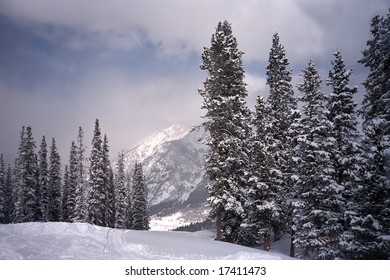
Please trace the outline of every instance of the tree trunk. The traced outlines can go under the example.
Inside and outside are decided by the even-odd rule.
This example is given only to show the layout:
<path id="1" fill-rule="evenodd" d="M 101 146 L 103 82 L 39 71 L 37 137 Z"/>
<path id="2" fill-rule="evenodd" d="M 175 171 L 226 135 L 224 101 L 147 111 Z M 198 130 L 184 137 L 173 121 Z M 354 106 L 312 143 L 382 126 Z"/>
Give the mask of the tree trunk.
<path id="1" fill-rule="evenodd" d="M 294 238 L 294 234 L 295 234 L 294 230 L 291 229 L 291 236 L 290 251 L 290 257 L 295 257 L 295 253 Z"/>
<path id="2" fill-rule="evenodd" d="M 264 251 L 268 251 L 270 250 L 271 242 L 271 223 L 270 219 L 269 214 L 268 212 L 265 217 L 266 217 L 265 224 L 267 231 L 264 235 L 264 239 L 263 248 Z"/>
<path id="3" fill-rule="evenodd" d="M 222 233 L 221 218 L 222 210 L 221 212 L 221 207 L 217 207 L 216 212 L 216 219 L 215 224 L 216 222 L 216 240 L 221 241 L 222 237 Z"/>
<path id="4" fill-rule="evenodd" d="M 263 249 L 264 251 L 268 251 L 270 250 L 271 242 L 271 235 L 269 231 L 265 234 L 264 238 Z"/>

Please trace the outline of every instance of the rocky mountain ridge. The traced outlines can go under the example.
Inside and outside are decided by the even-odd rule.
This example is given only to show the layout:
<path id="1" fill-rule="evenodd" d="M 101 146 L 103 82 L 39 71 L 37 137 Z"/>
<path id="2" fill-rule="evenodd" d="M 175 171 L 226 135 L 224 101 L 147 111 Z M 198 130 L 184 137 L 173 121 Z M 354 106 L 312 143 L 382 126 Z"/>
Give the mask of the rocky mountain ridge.
<path id="1" fill-rule="evenodd" d="M 200 131 L 192 131 L 188 128 L 178 125 L 173 125 L 165 129 L 155 133 L 134 147 L 125 152 L 125 169 L 127 174 L 131 175 L 135 162 L 141 162 L 143 166 L 143 172 L 145 176 L 145 180 L 148 190 L 148 198 L 152 220 L 162 220 L 166 217 L 176 217 L 174 223 L 180 225 L 204 220 L 207 216 L 208 212 L 206 204 L 207 194 L 205 187 L 207 182 L 204 172 L 204 158 L 207 146 L 199 142 L 199 138 L 204 134 Z M 180 223 L 176 223 L 179 218 Z"/>

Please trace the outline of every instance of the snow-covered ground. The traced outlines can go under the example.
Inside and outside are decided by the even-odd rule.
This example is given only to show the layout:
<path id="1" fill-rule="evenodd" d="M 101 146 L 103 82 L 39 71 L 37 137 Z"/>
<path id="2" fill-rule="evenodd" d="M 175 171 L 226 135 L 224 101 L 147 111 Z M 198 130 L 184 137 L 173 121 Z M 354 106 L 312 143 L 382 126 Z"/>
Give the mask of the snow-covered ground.
<path id="1" fill-rule="evenodd" d="M 74 259 L 78 260 L 85 259 L 93 260 L 106 259 L 160 260 L 164 259 L 183 260 L 207 260 L 211 259 L 228 260 L 242 259 L 249 260 L 273 260 L 289 259 L 285 252 L 283 241 L 275 246 L 276 252 L 269 253 L 260 250 L 213 240 L 213 232 L 203 231 L 193 233 L 181 232 L 153 231 L 141 231 L 123 230 L 100 227 L 82 223 L 71 224 L 67 223 L 25 223 L 21 224 L 0 225 L 0 259 L 7 260 L 22 259 L 27 260 L 32 259 L 45 260 Z"/>
<path id="2" fill-rule="evenodd" d="M 258 279 L 258 277 L 266 279 L 283 279 L 296 278 L 301 280 L 324 279 L 385 279 L 388 272 L 388 261 L 301 261 L 283 261 L 288 259 L 289 237 L 285 236 L 281 241 L 273 244 L 273 252 L 268 253 L 260 250 L 212 240 L 213 232 L 203 231 L 194 233 L 182 232 L 121 230 L 99 227 L 87 224 L 53 223 L 23 223 L 25 224 L 0 225 L 0 279 L 34 279 L 41 280 L 64 279 L 92 279 L 96 280 L 117 279 L 211 279 Z M 257 275 L 237 276 L 237 272 L 260 267 L 266 271 L 266 275 Z M 133 269 L 139 271 L 147 269 L 169 271 L 165 276 L 153 274 L 128 274 Z M 181 271 L 181 267 L 188 273 L 193 269 L 207 270 L 207 274 L 194 274 L 174 274 L 170 271 Z M 227 276 L 227 269 L 232 269 Z"/>

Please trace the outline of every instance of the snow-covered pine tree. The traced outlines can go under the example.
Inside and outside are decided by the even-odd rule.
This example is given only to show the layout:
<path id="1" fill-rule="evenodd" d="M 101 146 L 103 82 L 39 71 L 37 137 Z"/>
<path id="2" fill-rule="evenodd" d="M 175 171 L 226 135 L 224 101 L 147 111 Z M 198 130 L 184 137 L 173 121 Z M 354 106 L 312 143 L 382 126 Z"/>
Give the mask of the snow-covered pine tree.
<path id="1" fill-rule="evenodd" d="M 20 138 L 18 150 L 18 155 L 14 162 L 13 175 L 13 181 L 12 194 L 14 206 L 13 210 L 11 214 L 13 223 L 19 223 L 23 222 L 24 218 L 23 211 L 23 207 L 25 198 L 24 173 L 23 160 L 24 162 L 24 149 L 25 144 L 26 132 L 24 125 L 20 134 Z"/>
<path id="2" fill-rule="evenodd" d="M 216 239 L 239 243 L 245 234 L 241 225 L 243 221 L 244 207 L 246 192 L 249 184 L 250 174 L 249 153 L 250 155 L 249 141 L 251 137 L 251 129 L 250 125 L 251 113 L 247 107 L 245 99 L 247 95 L 246 85 L 244 81 L 244 70 L 242 64 L 242 52 L 238 50 L 236 39 L 233 34 L 230 23 L 226 21 L 218 23 L 215 34 L 212 35 L 210 48 L 205 47 L 202 56 L 203 62 L 199 68 L 208 72 L 208 76 L 204 84 L 204 89 L 200 89 L 199 93 L 203 98 L 202 109 L 206 109 L 205 120 L 201 125 L 209 134 L 205 141 L 209 148 L 206 158 L 206 171 L 211 183 L 207 187 L 209 194 L 208 201 L 211 207 L 211 215 L 215 217 L 216 227 Z"/>
<path id="3" fill-rule="evenodd" d="M 5 219 L 5 223 L 12 223 L 13 221 L 13 216 L 12 216 L 14 208 L 14 198 L 12 190 L 13 185 L 12 170 L 11 166 L 9 163 L 8 167 L 5 180 L 5 205 L 4 209 Z"/>
<path id="4" fill-rule="evenodd" d="M 115 192 L 116 190 L 115 197 L 116 197 L 115 204 L 115 227 L 117 228 L 126 229 L 126 223 L 128 204 L 128 196 L 129 192 L 126 188 L 125 182 L 124 161 L 124 153 L 120 152 L 117 159 L 115 177 Z"/>
<path id="5" fill-rule="evenodd" d="M 294 245 L 301 249 L 303 258 L 312 257 L 319 259 L 332 259 L 337 256 L 339 249 L 339 238 L 343 231 L 343 226 L 342 222 L 344 206 L 344 200 L 340 192 L 341 188 L 334 179 L 334 168 L 330 157 L 335 153 L 331 150 L 336 145 L 335 140 L 329 133 L 333 128 L 331 122 L 327 119 L 325 105 L 325 96 L 320 87 L 321 80 L 317 69 L 313 63 L 309 62 L 308 67 L 302 71 L 303 83 L 298 85 L 298 89 L 302 92 L 303 110 L 303 115 L 300 121 L 301 130 L 297 140 L 296 156 L 300 157 L 298 165 L 298 179 L 295 187 L 296 195 L 295 208 L 293 214 Z"/>
<path id="6" fill-rule="evenodd" d="M 32 129 L 29 125 L 26 129 L 25 148 L 24 166 L 25 176 L 25 182 L 26 198 L 24 207 L 25 209 L 24 211 L 25 221 L 37 221 L 39 217 L 40 209 L 40 202 L 38 199 L 39 186 L 38 185 L 38 162 L 36 152 L 35 154 L 36 146 L 35 141 L 32 134 Z"/>
<path id="7" fill-rule="evenodd" d="M 133 195 L 133 191 L 131 179 L 131 174 L 129 173 L 125 175 L 125 180 L 124 185 L 125 183 L 125 189 L 127 193 L 127 200 L 126 219 L 126 229 L 132 229 L 132 222 L 133 224 L 132 217 L 132 207 Z"/>
<path id="8" fill-rule="evenodd" d="M 367 47 L 363 52 L 363 57 L 359 62 L 369 68 L 370 72 L 363 84 L 366 90 L 363 101 L 361 111 L 363 119 L 362 123 L 364 135 L 363 143 L 365 162 L 363 177 L 364 178 L 363 187 L 360 194 L 361 199 L 360 210 L 363 221 L 360 228 L 361 232 L 360 241 L 364 249 L 361 253 L 363 258 L 370 258 L 377 259 L 382 258 L 386 259 L 390 257 L 390 246 L 389 241 L 381 237 L 390 235 L 390 35 L 390 9 L 386 17 L 376 16 L 372 19 L 371 26 L 371 37 L 367 42 Z"/>
<path id="9" fill-rule="evenodd" d="M 269 178 L 267 194 L 268 206 L 271 208 L 267 210 L 268 216 L 269 231 L 267 234 L 266 242 L 270 244 L 273 235 L 278 238 L 289 229 L 290 220 L 287 202 L 289 201 L 288 196 L 292 187 L 290 178 L 293 173 L 292 154 L 292 139 L 291 130 L 292 126 L 297 120 L 299 116 L 297 113 L 297 99 L 294 95 L 293 88 L 291 84 L 292 76 L 292 72 L 289 68 L 289 63 L 285 53 L 285 49 L 280 42 L 279 36 L 277 33 L 273 35 L 272 46 L 269 55 L 269 63 L 266 68 L 267 80 L 270 89 L 265 108 L 265 114 L 266 132 L 265 136 L 267 149 L 267 163 L 269 170 Z"/>
<path id="10" fill-rule="evenodd" d="M 36 157 L 35 151 L 36 145 L 32 133 L 31 127 L 22 127 L 18 158 L 15 161 L 15 167 L 14 169 L 15 173 L 14 198 L 16 196 L 14 217 L 16 222 L 31 222 L 36 221 L 38 209 L 37 208 L 37 198 L 38 176 L 37 155 Z"/>
<path id="11" fill-rule="evenodd" d="M 65 222 L 70 222 L 70 212 L 68 206 L 69 197 L 70 193 L 69 184 L 69 170 L 68 165 L 65 165 L 64 171 L 64 175 L 62 191 L 62 221 Z"/>
<path id="12" fill-rule="evenodd" d="M 133 186 L 133 192 L 132 209 L 131 214 L 132 212 L 132 229 L 137 230 L 149 230 L 149 219 L 148 210 L 147 191 L 141 163 L 136 163 L 134 168 L 134 172 L 132 180 Z"/>
<path id="13" fill-rule="evenodd" d="M 68 197 L 65 208 L 67 209 L 69 222 L 80 222 L 84 220 L 78 219 L 79 215 L 78 211 L 82 206 L 79 207 L 77 204 L 77 198 L 79 194 L 77 189 L 79 182 L 79 169 L 77 147 L 74 141 L 71 142 L 69 161 L 69 168 L 68 191 Z"/>
<path id="14" fill-rule="evenodd" d="M 48 195 L 49 193 L 48 214 L 48 221 L 55 222 L 62 221 L 62 197 L 61 174 L 61 163 L 60 156 L 57 149 L 56 142 L 54 138 L 52 138 L 52 142 L 50 150 L 50 155 L 49 160 L 50 158 L 49 171 L 49 188 Z"/>
<path id="15" fill-rule="evenodd" d="M 38 167 L 37 156 L 35 152 L 36 146 L 35 141 L 32 134 L 32 129 L 29 125 L 26 129 L 25 147 L 23 160 L 24 172 L 25 197 L 24 206 L 24 222 L 33 221 L 37 221 L 40 206 L 37 199 L 38 187 Z"/>
<path id="16" fill-rule="evenodd" d="M 103 156 L 103 149 L 102 144 L 101 133 L 99 125 L 99 121 L 100 120 L 96 119 L 94 133 L 92 141 L 92 147 L 90 159 L 89 181 L 88 204 L 88 222 L 95 225 L 102 226 L 106 226 L 105 213 L 106 215 L 106 193 L 104 177 Z"/>
<path id="17" fill-rule="evenodd" d="M 335 171 L 334 176 L 335 181 L 344 188 L 342 194 L 346 203 L 344 217 L 344 232 L 342 236 L 342 247 L 338 257 L 350 259 L 355 255 L 356 251 L 354 243 L 357 239 L 353 229 L 357 226 L 350 223 L 359 219 L 358 215 L 357 200 L 360 180 L 362 157 L 361 153 L 360 136 L 357 126 L 358 124 L 356 106 L 353 99 L 358 88 L 349 86 L 349 80 L 352 70 L 347 70 L 340 51 L 336 50 L 334 53 L 334 59 L 332 62 L 332 69 L 326 82 L 333 89 L 327 101 L 328 115 L 328 119 L 332 122 L 333 126 L 331 134 L 335 139 L 335 146 L 333 150 L 332 160 Z"/>
<path id="18" fill-rule="evenodd" d="M 5 194 L 6 196 L 5 189 L 5 176 L 6 178 L 5 170 L 5 166 L 3 156 L 3 154 L 0 154 L 0 224 L 2 224 L 6 223 L 5 212 Z"/>
<path id="19" fill-rule="evenodd" d="M 255 133 L 253 134 L 251 158 L 253 179 L 255 181 L 248 190 L 247 195 L 247 200 L 245 206 L 247 213 L 244 222 L 241 226 L 245 229 L 248 235 L 247 245 L 263 244 L 264 249 L 268 250 L 270 244 L 264 241 L 269 241 L 268 237 L 271 231 L 270 216 L 272 211 L 270 211 L 274 205 L 272 201 L 268 198 L 269 188 L 268 184 L 270 175 L 269 176 L 269 171 L 265 138 L 266 134 L 265 115 L 265 100 L 259 95 L 256 100 L 255 111 L 255 115 L 253 119 L 253 125 L 255 129 Z"/>
<path id="20" fill-rule="evenodd" d="M 44 215 L 42 204 L 42 199 L 43 199 L 42 195 L 42 191 L 40 183 L 40 170 L 39 154 L 40 151 L 38 151 L 38 155 L 36 155 L 36 162 L 37 166 L 36 177 L 36 192 L 35 190 L 36 198 L 36 208 L 35 221 L 44 221 L 45 216 Z"/>
<path id="21" fill-rule="evenodd" d="M 49 176 L 48 165 L 47 148 L 47 144 L 45 136 L 43 136 L 42 139 L 39 152 L 38 151 L 39 169 L 38 182 L 39 186 L 39 190 L 40 194 L 39 193 L 41 204 L 40 202 L 41 208 L 42 217 L 41 221 L 45 222 L 46 221 L 48 220 L 47 213 L 48 215 L 48 209 L 49 199 L 48 194 Z"/>
<path id="22" fill-rule="evenodd" d="M 76 186 L 75 193 L 75 205 L 74 222 L 85 222 L 87 218 L 87 208 L 84 189 L 84 182 L 85 184 L 84 175 L 84 166 L 83 162 L 85 161 L 84 156 L 85 149 L 84 144 L 84 136 L 83 131 L 81 127 L 79 127 L 77 139 L 77 143 L 76 148 L 74 159 L 74 174 L 73 174 Z"/>
<path id="23" fill-rule="evenodd" d="M 349 87 L 349 78 L 352 73 L 352 69 L 347 71 L 339 49 L 334 52 L 334 59 L 332 62 L 333 69 L 329 72 L 329 77 L 326 82 L 332 87 L 332 91 L 327 101 L 328 115 L 329 120 L 333 123 L 333 130 L 330 132 L 336 141 L 335 153 L 332 159 L 335 170 L 335 178 L 336 182 L 344 187 L 343 196 L 349 201 L 355 195 L 359 174 L 359 166 L 361 162 L 360 136 L 358 132 L 357 125 L 358 124 L 356 106 L 353 99 L 357 91 L 357 87 Z"/>
<path id="24" fill-rule="evenodd" d="M 116 201 L 115 192 L 115 183 L 114 172 L 110 164 L 109 175 L 109 193 L 108 200 L 109 198 L 108 204 L 110 208 L 110 219 L 108 225 L 110 227 L 114 228 L 115 226 L 115 199 Z"/>
<path id="25" fill-rule="evenodd" d="M 113 173 L 109 157 L 109 152 L 108 139 L 105 133 L 103 140 L 102 150 L 103 154 L 102 163 L 104 178 L 105 196 L 106 196 L 105 200 L 106 204 L 105 215 L 106 226 L 110 227 L 114 227 L 115 223 L 115 198 L 114 189 L 115 191 Z"/>

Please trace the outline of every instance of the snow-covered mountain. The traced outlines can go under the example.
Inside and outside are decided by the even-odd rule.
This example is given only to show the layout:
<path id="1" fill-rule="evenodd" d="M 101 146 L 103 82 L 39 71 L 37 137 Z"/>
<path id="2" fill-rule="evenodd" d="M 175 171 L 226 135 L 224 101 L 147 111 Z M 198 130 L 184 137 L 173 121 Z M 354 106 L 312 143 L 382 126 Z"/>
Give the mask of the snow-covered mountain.
<path id="1" fill-rule="evenodd" d="M 196 131 L 192 131 L 188 128 L 178 125 L 173 125 L 168 128 L 153 134 L 137 145 L 129 150 L 125 154 L 125 168 L 127 173 L 131 175 L 136 161 L 142 163 L 148 189 L 148 197 L 150 208 L 150 214 L 155 216 L 152 220 L 152 226 L 168 216 L 174 217 L 175 221 L 168 222 L 166 228 L 174 227 L 183 224 L 204 220 L 207 215 L 206 203 L 207 194 L 205 189 L 206 181 L 203 170 L 206 147 L 198 141 L 203 132 Z"/>

